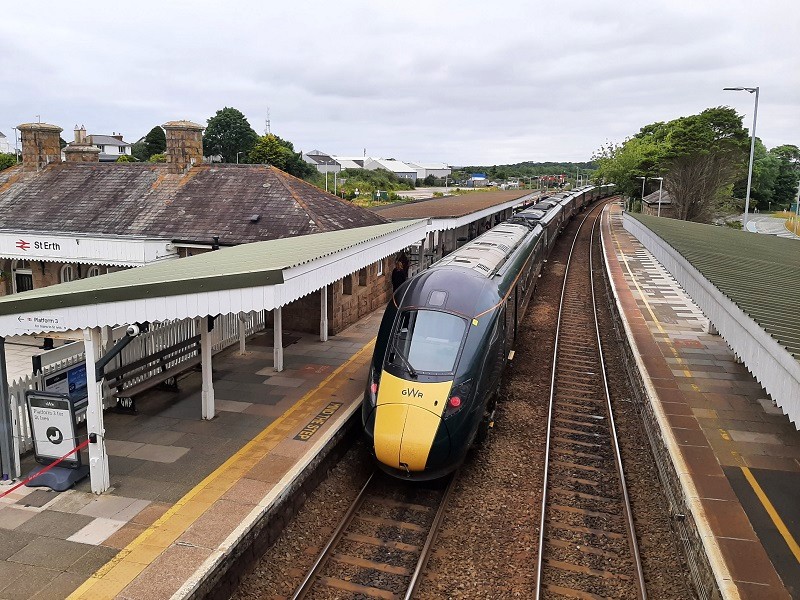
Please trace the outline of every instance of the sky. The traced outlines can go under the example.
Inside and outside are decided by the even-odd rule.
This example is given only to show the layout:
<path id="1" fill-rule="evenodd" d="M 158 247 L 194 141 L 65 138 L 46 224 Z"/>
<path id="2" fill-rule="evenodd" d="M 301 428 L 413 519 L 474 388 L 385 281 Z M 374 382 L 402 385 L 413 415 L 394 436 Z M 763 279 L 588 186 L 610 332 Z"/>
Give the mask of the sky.
<path id="1" fill-rule="evenodd" d="M 297 150 L 448 163 L 453 166 L 507 164 L 525 161 L 587 161 L 605 142 L 621 142 L 647 124 L 698 113 L 712 106 L 730 106 L 743 116 L 747 129 L 753 124 L 754 94 L 723 91 L 724 87 L 760 87 L 756 133 L 769 149 L 782 144 L 800 144 L 800 3 L 795 0 L 705 0 L 439 1 L 435 0 L 302 2 L 174 0 L 115 2 L 5 2 L 0 15 L 0 129 L 13 144 L 13 126 L 38 120 L 64 127 L 63 139 L 71 141 L 76 123 L 96 134 L 122 133 L 132 143 L 158 124 L 184 118 L 202 124 L 226 105 L 241 110 L 258 133 L 263 135 L 269 117 L 270 131 L 292 142 Z"/>

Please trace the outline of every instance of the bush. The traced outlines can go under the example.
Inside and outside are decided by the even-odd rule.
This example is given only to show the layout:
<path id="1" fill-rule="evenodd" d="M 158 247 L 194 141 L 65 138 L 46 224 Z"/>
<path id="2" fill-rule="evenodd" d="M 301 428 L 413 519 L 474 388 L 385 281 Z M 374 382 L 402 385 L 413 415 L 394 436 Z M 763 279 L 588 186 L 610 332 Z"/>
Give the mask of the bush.
<path id="1" fill-rule="evenodd" d="M 117 158 L 116 162 L 120 163 L 131 162 L 138 162 L 137 159 L 130 155 L 122 155 Z"/>
<path id="2" fill-rule="evenodd" d="M 167 158 L 165 154 L 153 154 L 148 160 L 148 162 L 155 163 L 163 163 L 167 162 Z"/>
<path id="3" fill-rule="evenodd" d="M 0 171 L 10 167 L 16 164 L 16 159 L 14 154 L 7 153 L 9 154 L 4 153 L 0 153 Z"/>

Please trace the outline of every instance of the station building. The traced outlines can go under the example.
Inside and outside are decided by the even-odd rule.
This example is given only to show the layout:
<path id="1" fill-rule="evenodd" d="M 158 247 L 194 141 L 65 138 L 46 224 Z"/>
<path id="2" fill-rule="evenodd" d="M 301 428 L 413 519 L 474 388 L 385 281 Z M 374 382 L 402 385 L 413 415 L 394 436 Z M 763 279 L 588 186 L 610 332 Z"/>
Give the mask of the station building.
<path id="1" fill-rule="evenodd" d="M 0 173 L 0 296 L 158 262 L 170 261 L 227 246 L 377 225 L 388 222 L 383 217 L 338 198 L 269 165 L 204 164 L 202 156 L 202 126 L 188 121 L 166 122 L 167 163 L 102 163 L 99 150 L 81 129 L 75 131 L 75 140 L 65 148 L 63 162 L 59 145 L 60 127 L 44 123 L 21 124 L 23 163 Z M 327 287 L 328 333 L 335 334 L 387 301 L 391 291 L 389 256 Z M 301 331 L 316 331 L 320 326 L 321 295 L 314 293 L 284 308 L 284 326 Z"/>

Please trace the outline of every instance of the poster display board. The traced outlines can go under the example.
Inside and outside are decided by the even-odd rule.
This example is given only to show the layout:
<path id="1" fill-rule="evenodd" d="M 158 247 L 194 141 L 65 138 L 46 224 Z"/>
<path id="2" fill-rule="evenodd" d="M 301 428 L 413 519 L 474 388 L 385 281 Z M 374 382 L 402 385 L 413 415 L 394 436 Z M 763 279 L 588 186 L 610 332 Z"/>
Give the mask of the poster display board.
<path id="1" fill-rule="evenodd" d="M 26 399 L 32 431 L 36 461 L 42 464 L 49 464 L 71 451 L 77 446 L 75 431 L 75 418 L 73 404 L 70 400 L 68 394 L 60 394 L 35 391 L 26 392 Z M 76 452 L 61 463 L 63 467 L 77 468 L 81 466 L 80 452 Z"/>

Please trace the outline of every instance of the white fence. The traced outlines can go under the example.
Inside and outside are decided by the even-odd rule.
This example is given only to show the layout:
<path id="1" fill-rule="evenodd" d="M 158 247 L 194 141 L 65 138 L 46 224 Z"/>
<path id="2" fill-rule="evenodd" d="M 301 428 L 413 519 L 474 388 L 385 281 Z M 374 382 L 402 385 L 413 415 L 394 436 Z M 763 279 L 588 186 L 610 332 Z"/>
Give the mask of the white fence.
<path id="1" fill-rule="evenodd" d="M 84 361 L 83 343 L 76 343 L 54 349 L 48 360 L 47 353 L 43 353 L 42 372 L 25 376 L 9 383 L 15 445 L 19 455 L 33 449 L 32 433 L 25 402 L 25 392 L 29 390 L 43 390 L 46 376 L 65 368 Z M 151 324 L 150 331 L 133 339 L 107 368 L 109 370 L 132 363 L 199 334 L 199 320 L 187 319 L 185 320 Z M 239 322 L 245 323 L 245 335 L 249 336 L 265 328 L 265 311 L 243 314 L 241 320 L 239 314 L 227 314 L 215 318 L 214 328 L 210 334 L 213 354 L 217 353 L 239 341 Z M 103 395 L 104 408 L 114 405 L 113 391 L 104 384 Z M 113 331 L 108 347 L 125 334 L 126 327 L 120 327 Z M 166 365 L 167 369 L 193 357 L 184 354 Z M 144 380 L 156 372 L 155 369 L 130 382 L 134 384 Z M 91 379 L 93 369 L 87 369 L 87 378 Z"/>

